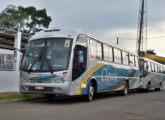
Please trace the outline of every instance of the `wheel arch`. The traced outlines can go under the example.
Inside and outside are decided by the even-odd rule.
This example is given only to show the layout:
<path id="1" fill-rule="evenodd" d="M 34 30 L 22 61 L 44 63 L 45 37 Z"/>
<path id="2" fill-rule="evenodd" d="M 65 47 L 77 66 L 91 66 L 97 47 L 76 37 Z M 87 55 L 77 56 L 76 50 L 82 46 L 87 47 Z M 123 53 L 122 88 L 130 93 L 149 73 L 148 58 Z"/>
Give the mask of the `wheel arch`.
<path id="1" fill-rule="evenodd" d="M 94 92 L 97 93 L 98 92 L 97 87 L 98 89 L 98 84 L 96 78 L 91 78 L 91 80 L 89 82 L 90 84 L 91 82 L 94 88 Z"/>

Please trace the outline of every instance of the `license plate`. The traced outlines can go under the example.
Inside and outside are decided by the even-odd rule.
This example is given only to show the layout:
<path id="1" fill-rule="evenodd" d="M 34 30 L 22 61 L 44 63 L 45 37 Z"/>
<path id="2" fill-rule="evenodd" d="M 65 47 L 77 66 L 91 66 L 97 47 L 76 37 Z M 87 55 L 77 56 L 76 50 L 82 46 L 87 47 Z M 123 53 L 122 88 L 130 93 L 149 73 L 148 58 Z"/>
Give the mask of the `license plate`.
<path id="1" fill-rule="evenodd" d="M 35 89 L 38 90 L 44 90 L 44 87 L 40 86 L 36 86 Z"/>

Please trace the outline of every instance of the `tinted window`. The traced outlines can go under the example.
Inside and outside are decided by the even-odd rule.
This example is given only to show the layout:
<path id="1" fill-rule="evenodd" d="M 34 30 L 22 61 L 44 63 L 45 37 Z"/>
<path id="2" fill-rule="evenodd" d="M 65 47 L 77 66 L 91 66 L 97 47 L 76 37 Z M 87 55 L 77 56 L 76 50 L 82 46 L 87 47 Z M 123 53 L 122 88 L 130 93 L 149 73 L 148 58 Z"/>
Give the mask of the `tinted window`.
<path id="1" fill-rule="evenodd" d="M 114 48 L 114 62 L 117 63 L 121 63 L 121 51 L 118 49 Z"/>
<path id="2" fill-rule="evenodd" d="M 109 47 L 109 61 L 112 62 L 113 62 L 113 52 L 112 47 Z"/>
<path id="3" fill-rule="evenodd" d="M 100 59 L 101 61 L 102 57 L 102 50 L 101 43 L 98 43 L 97 41 L 97 52 L 96 53 L 97 57 L 96 55 L 97 59 Z"/>
<path id="4" fill-rule="evenodd" d="M 130 54 L 129 57 L 130 66 L 134 66 L 135 65 L 134 60 L 134 55 Z"/>
<path id="5" fill-rule="evenodd" d="M 148 71 L 151 72 L 151 63 L 149 62 L 147 62 L 148 67 Z"/>
<path id="6" fill-rule="evenodd" d="M 105 61 L 109 61 L 109 49 L 108 45 L 103 45 L 104 53 L 104 59 Z"/>
<path id="7" fill-rule="evenodd" d="M 138 59 L 135 55 L 135 64 L 137 68 L 138 66 Z"/>
<path id="8" fill-rule="evenodd" d="M 155 71 L 155 67 L 153 63 L 151 63 L 151 71 L 154 72 Z"/>
<path id="9" fill-rule="evenodd" d="M 96 58 L 96 41 L 92 40 L 90 40 L 90 46 L 91 58 Z"/>
<path id="10" fill-rule="evenodd" d="M 123 63 L 124 65 L 128 65 L 129 64 L 128 60 L 128 56 L 129 54 L 127 52 L 123 51 L 122 53 L 123 59 Z"/>
<path id="11" fill-rule="evenodd" d="M 158 72 L 158 67 L 155 63 L 155 72 Z"/>

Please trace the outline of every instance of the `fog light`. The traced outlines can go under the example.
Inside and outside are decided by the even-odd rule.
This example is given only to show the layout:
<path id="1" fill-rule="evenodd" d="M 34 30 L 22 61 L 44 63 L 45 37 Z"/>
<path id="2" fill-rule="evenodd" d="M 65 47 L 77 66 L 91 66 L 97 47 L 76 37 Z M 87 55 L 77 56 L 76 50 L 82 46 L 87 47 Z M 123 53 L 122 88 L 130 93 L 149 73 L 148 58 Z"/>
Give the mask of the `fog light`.
<path id="1" fill-rule="evenodd" d="M 54 93 L 55 92 L 59 92 L 63 90 L 59 87 L 57 87 L 53 88 Z"/>
<path id="2" fill-rule="evenodd" d="M 22 89 L 24 91 L 28 91 L 30 89 L 26 86 L 23 86 Z"/>

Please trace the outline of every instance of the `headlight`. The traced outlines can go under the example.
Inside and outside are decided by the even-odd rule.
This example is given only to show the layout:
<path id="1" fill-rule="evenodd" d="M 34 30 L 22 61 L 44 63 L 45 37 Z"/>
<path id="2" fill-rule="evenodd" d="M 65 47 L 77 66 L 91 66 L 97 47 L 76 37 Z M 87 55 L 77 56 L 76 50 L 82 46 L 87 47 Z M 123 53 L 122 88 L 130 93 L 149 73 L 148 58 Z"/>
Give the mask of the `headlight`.
<path id="1" fill-rule="evenodd" d="M 59 78 L 53 81 L 56 83 L 64 83 L 66 81 L 62 78 L 63 77 Z"/>
<path id="2" fill-rule="evenodd" d="M 21 83 L 27 83 L 28 81 L 28 79 L 22 77 L 21 79 Z"/>

